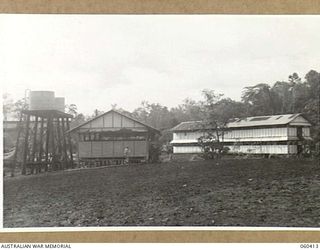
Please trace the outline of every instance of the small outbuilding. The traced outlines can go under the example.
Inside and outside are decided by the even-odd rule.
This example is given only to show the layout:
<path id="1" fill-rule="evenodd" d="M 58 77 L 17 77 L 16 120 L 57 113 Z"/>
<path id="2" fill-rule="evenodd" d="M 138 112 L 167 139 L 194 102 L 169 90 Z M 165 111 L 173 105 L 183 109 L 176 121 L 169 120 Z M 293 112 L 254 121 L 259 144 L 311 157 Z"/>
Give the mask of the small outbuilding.
<path id="1" fill-rule="evenodd" d="M 160 131 L 119 111 L 113 109 L 88 121 L 70 130 L 70 132 L 78 134 L 78 156 L 79 160 L 100 165 L 118 164 L 123 163 L 126 157 L 129 157 L 131 161 L 137 162 L 148 161 L 150 155 L 149 151 L 150 147 L 150 143 L 154 140 L 157 134 L 160 134 Z"/>

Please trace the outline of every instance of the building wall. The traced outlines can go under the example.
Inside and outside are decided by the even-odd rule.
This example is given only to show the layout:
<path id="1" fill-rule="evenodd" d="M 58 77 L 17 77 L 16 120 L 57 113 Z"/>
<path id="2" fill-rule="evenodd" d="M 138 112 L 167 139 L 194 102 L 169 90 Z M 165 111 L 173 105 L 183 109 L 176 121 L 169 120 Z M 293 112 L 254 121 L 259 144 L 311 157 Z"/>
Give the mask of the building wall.
<path id="1" fill-rule="evenodd" d="M 288 145 L 229 145 L 228 146 L 230 149 L 229 153 L 236 153 L 255 154 L 287 154 L 289 153 L 289 149 Z"/>
<path id="2" fill-rule="evenodd" d="M 292 122 L 291 120 L 290 125 L 295 126 L 310 126 L 310 124 L 306 119 L 301 116 L 296 117 Z"/>
<path id="3" fill-rule="evenodd" d="M 242 141 L 240 142 L 261 141 L 278 141 L 297 140 L 297 127 L 281 127 L 279 128 L 265 128 L 243 129 L 236 129 L 225 131 L 223 138 L 223 142 L 237 142 Z M 202 132 L 174 132 L 173 135 L 173 143 L 181 143 L 185 142 L 186 143 L 197 142 L 199 137 L 203 136 L 206 133 Z M 303 127 L 302 132 L 304 137 L 310 137 L 310 127 Z"/>
<path id="4" fill-rule="evenodd" d="M 148 143 L 147 139 L 148 135 L 148 129 L 141 124 L 126 117 L 114 112 L 110 112 L 80 127 L 78 130 L 79 135 L 78 148 L 80 158 L 113 158 L 124 157 L 124 151 L 125 147 L 129 147 L 130 152 L 129 156 L 134 157 L 148 157 Z M 125 133 L 130 133 L 125 135 L 123 134 L 107 135 L 103 135 L 103 132 L 113 133 L 118 131 L 122 131 L 122 129 L 127 129 Z M 138 136 L 137 136 L 133 133 L 138 133 Z"/>
<path id="5" fill-rule="evenodd" d="M 173 153 L 201 153 L 202 151 L 201 147 L 197 146 L 173 146 Z"/>
<path id="6" fill-rule="evenodd" d="M 297 153 L 297 146 L 295 145 L 228 145 L 229 149 L 230 149 L 229 153 L 235 153 L 254 154 L 293 154 Z M 173 149 L 173 153 L 177 154 L 184 153 L 201 153 L 202 151 L 201 147 L 195 146 L 174 146 Z"/>
<path id="7" fill-rule="evenodd" d="M 173 140 L 196 140 L 205 134 L 206 133 L 202 132 L 197 131 L 195 132 L 183 132 L 173 133 Z"/>
<path id="8" fill-rule="evenodd" d="M 310 128 L 308 127 L 303 127 L 302 129 L 302 133 L 303 137 L 310 137 Z"/>
<path id="9" fill-rule="evenodd" d="M 235 142 L 240 140 L 243 141 L 272 141 L 287 140 L 288 138 L 288 128 L 284 127 L 280 128 L 265 128 L 243 129 L 236 129 L 228 131 L 225 132 L 224 137 L 224 141 L 227 142 Z"/>
<path id="10" fill-rule="evenodd" d="M 297 154 L 297 145 L 286 145 L 286 142 L 295 141 L 300 140 L 297 136 L 297 127 L 280 127 L 278 128 L 263 128 L 241 129 L 236 129 L 225 132 L 224 141 L 230 149 L 229 153 L 264 154 Z M 174 153 L 201 153 L 201 148 L 193 144 L 197 143 L 199 137 L 203 135 L 203 132 L 175 132 L 173 135 L 173 140 L 171 143 L 174 145 L 173 150 Z M 304 138 L 310 138 L 310 127 L 302 127 L 302 134 Z M 282 145 L 279 145 L 275 142 L 282 142 Z M 237 143 L 245 143 L 248 145 L 242 145 Z M 255 143 L 251 145 L 250 143 Z"/>
<path id="11" fill-rule="evenodd" d="M 79 144 L 79 158 L 111 158 L 124 157 L 124 149 L 128 146 L 130 150 L 129 156 L 134 157 L 147 157 L 148 154 L 147 149 L 147 141 L 80 141 Z"/>
<path id="12" fill-rule="evenodd" d="M 110 112 L 105 115 L 98 118 L 80 127 L 82 128 L 79 129 L 84 130 L 90 128 L 94 128 L 99 129 L 104 128 L 102 129 L 112 128 L 110 129 L 123 128 L 139 128 L 145 130 L 146 130 L 145 126 L 126 117 L 114 112 Z"/>

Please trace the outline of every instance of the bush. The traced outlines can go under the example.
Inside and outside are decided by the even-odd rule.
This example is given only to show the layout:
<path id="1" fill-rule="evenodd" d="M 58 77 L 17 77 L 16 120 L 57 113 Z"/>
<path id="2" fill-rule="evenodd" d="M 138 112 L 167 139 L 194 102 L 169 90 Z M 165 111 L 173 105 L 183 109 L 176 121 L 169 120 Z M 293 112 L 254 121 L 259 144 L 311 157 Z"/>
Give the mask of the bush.
<path id="1" fill-rule="evenodd" d="M 224 146 L 221 142 L 216 140 L 210 136 L 203 136 L 198 139 L 198 142 L 203 151 L 202 156 L 203 158 L 208 159 L 214 159 L 221 158 L 221 156 L 227 154 L 230 149 L 230 148 Z"/>
<path id="2" fill-rule="evenodd" d="M 162 148 L 160 143 L 156 142 L 151 142 L 149 148 L 149 162 L 154 163 L 159 162 L 159 158 L 161 154 L 161 150 Z"/>

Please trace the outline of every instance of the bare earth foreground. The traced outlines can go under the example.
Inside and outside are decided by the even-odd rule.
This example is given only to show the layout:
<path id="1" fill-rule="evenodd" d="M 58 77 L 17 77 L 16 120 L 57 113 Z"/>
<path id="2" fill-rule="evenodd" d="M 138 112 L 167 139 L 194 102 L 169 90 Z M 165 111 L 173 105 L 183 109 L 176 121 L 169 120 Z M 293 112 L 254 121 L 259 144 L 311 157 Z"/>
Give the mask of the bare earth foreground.
<path id="1" fill-rule="evenodd" d="M 219 161 L 181 162 L 103 168 L 51 173 L 7 179 L 4 182 L 4 227 L 103 226 L 165 225 L 204 226 L 271 226 L 320 227 L 320 167 L 318 161 L 286 159 L 227 159 Z"/>

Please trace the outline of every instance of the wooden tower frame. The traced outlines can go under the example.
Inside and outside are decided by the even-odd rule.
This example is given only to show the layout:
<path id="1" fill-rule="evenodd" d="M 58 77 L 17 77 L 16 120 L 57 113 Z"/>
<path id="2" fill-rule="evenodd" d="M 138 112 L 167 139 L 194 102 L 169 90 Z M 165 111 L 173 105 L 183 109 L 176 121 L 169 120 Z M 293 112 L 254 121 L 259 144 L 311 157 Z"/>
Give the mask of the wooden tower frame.
<path id="1" fill-rule="evenodd" d="M 19 149 L 22 153 L 22 164 L 21 171 L 22 175 L 40 173 L 42 170 L 47 171 L 52 171 L 61 170 L 74 167 L 73 160 L 73 155 L 72 144 L 70 134 L 66 132 L 70 129 L 70 120 L 73 116 L 57 110 L 22 110 L 21 115 L 15 153 L 13 159 L 11 176 L 14 176 L 14 173 L 17 162 L 17 156 Z M 21 132 L 24 132 L 23 136 Z"/>

